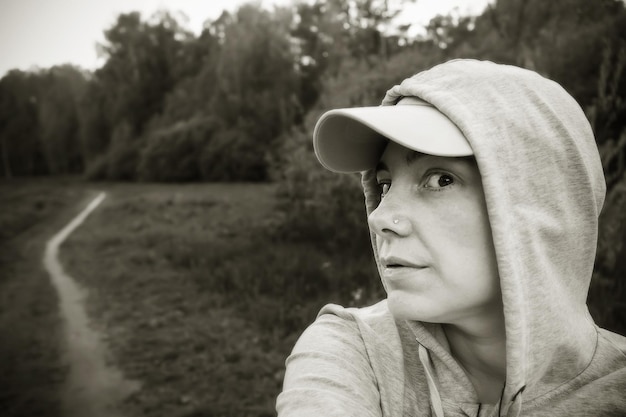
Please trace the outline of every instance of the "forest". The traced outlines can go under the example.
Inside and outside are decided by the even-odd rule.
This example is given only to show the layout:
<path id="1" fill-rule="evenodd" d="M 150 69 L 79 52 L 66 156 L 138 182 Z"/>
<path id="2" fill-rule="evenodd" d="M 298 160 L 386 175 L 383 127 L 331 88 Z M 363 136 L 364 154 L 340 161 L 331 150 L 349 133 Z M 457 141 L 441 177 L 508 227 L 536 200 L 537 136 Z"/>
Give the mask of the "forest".
<path id="1" fill-rule="evenodd" d="M 146 18 L 137 13 L 121 14 L 105 34 L 106 41 L 98 47 L 106 62 L 94 72 L 69 65 L 27 71 L 11 70 L 0 81 L 0 175 L 7 181 L 20 177 L 76 175 L 95 181 L 166 182 L 269 182 L 277 184 L 282 224 L 277 226 L 286 240 L 311 240 L 331 251 L 368 251 L 358 180 L 350 176 L 339 177 L 325 172 L 314 159 L 310 137 L 316 119 L 326 109 L 342 106 L 378 105 L 388 87 L 421 70 L 453 58 L 476 58 L 526 67 L 560 83 L 576 98 L 589 118 L 600 150 L 609 193 L 602 216 L 597 261 L 589 300 L 593 316 L 607 327 L 626 333 L 626 178 L 624 168 L 626 151 L 626 7 L 622 0 L 495 0 L 478 16 L 465 16 L 455 12 L 433 18 L 423 32 L 413 36 L 410 26 L 397 24 L 395 18 L 409 0 L 315 0 L 267 10 L 252 2 L 206 23 L 198 37 L 185 27 L 179 15 L 164 10 Z"/>

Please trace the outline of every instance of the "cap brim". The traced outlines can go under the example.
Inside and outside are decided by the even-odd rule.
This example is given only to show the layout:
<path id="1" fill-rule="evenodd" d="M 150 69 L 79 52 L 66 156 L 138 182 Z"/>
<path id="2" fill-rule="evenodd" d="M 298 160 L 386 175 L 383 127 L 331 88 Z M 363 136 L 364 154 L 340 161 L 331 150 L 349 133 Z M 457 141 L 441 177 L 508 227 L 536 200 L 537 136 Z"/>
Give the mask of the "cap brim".
<path id="1" fill-rule="evenodd" d="M 331 171 L 346 173 L 363 171 L 376 167 L 388 141 L 391 140 L 407 148 L 426 154 L 450 157 L 460 157 L 473 155 L 473 151 L 463 133 L 443 114 L 427 103 L 417 104 L 413 101 L 412 104 L 387 106 L 351 108 L 331 110 L 322 115 L 315 126 L 313 142 L 316 155 L 321 164 Z"/>

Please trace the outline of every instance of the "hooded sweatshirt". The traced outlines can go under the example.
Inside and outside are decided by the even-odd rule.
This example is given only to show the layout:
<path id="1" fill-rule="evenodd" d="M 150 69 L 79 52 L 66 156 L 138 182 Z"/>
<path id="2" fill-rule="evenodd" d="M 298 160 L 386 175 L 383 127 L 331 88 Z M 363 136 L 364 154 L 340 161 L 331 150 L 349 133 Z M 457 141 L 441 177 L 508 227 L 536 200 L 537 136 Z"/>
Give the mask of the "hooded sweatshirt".
<path id="1" fill-rule="evenodd" d="M 335 416 L 622 416 L 626 416 L 626 338 L 597 327 L 588 311 L 586 300 L 596 253 L 598 217 L 604 201 L 605 183 L 597 147 L 589 124 L 581 108 L 561 86 L 527 69 L 472 60 L 453 60 L 420 73 L 389 89 L 382 105 L 395 105 L 401 97 L 417 97 L 431 104 L 457 125 L 472 147 L 481 176 L 496 255 L 504 310 L 506 334 L 506 381 L 498 404 L 480 404 L 472 383 L 452 355 L 440 324 L 394 319 L 385 300 L 367 308 L 346 308 L 330 304 L 321 310 L 315 322 L 304 331 L 287 360 L 283 391 L 277 399 L 278 417 Z M 361 173 L 367 212 L 371 213 L 381 201 L 374 170 Z M 380 267 L 374 244 L 374 255 Z"/>

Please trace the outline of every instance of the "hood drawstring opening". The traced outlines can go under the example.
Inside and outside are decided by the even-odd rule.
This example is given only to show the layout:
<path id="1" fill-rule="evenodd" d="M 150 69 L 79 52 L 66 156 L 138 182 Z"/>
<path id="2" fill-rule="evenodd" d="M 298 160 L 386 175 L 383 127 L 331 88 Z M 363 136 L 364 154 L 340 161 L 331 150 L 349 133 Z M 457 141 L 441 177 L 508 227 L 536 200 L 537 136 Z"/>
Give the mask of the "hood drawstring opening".
<path id="1" fill-rule="evenodd" d="M 419 344 L 419 350 L 418 348 L 420 362 L 424 368 L 426 373 L 429 390 L 431 405 L 434 411 L 436 417 L 444 417 L 443 409 L 441 399 L 434 375 L 434 369 L 430 360 L 429 354 L 426 348 L 421 344 Z"/>
<path id="2" fill-rule="evenodd" d="M 510 417 L 518 417 L 521 411 L 522 403 L 522 395 L 526 387 L 524 384 L 517 392 L 512 398 L 505 416 Z"/>
<path id="3" fill-rule="evenodd" d="M 435 373 L 428 350 L 418 341 L 418 347 L 419 359 L 425 371 L 428 385 L 431 405 L 436 417 L 445 417 L 444 414 L 440 393 L 436 382 Z M 521 411 L 522 399 L 522 395 L 526 387 L 524 384 L 513 397 L 507 407 L 507 409 L 502 415 L 503 410 L 502 403 L 504 396 L 504 387 L 503 389 L 498 408 L 498 416 L 514 417 L 518 417 Z M 480 413 L 480 404 L 478 410 Z"/>

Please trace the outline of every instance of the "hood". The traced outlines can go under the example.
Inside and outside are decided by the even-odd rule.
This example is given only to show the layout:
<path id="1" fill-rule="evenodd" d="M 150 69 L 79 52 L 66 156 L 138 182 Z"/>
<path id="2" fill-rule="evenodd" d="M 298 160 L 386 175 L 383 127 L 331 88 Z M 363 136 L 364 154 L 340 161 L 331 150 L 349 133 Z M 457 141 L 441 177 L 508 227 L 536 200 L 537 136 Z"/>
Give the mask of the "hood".
<path id="1" fill-rule="evenodd" d="M 413 76 L 388 91 L 382 105 L 394 105 L 401 97 L 416 97 L 433 105 L 457 125 L 471 145 L 481 174 L 500 276 L 506 326 L 507 366 L 506 386 L 503 396 L 505 403 L 523 390 L 525 402 L 538 397 L 579 374 L 590 363 L 596 345 L 597 331 L 585 305 L 594 263 L 597 241 L 598 217 L 605 197 L 605 183 L 599 155 L 591 128 L 580 106 L 562 87 L 534 72 L 515 67 L 474 60 L 453 60 Z M 368 215 L 378 205 L 379 200 L 374 171 L 362 173 Z"/>

